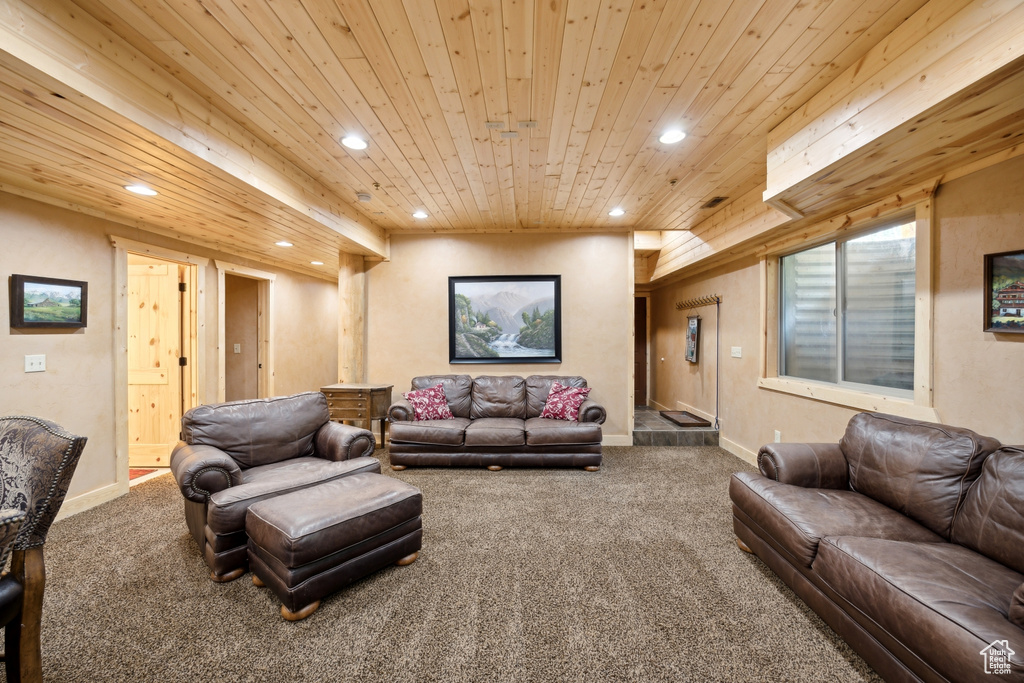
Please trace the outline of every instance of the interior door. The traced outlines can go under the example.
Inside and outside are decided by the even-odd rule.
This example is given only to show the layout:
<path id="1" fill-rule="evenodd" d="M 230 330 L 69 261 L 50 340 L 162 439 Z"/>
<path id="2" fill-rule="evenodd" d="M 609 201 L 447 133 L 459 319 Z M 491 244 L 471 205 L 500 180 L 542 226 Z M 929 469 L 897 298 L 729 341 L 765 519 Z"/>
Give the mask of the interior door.
<path id="1" fill-rule="evenodd" d="M 634 336 L 635 345 L 634 350 L 634 405 L 648 405 L 648 392 L 647 379 L 648 375 L 647 328 L 647 297 L 635 297 Z"/>
<path id="2" fill-rule="evenodd" d="M 179 269 L 177 264 L 129 253 L 128 260 L 128 369 L 129 413 L 129 466 L 134 467 L 168 466 L 170 453 L 179 438 L 181 410 L 181 312 L 179 284 Z"/>

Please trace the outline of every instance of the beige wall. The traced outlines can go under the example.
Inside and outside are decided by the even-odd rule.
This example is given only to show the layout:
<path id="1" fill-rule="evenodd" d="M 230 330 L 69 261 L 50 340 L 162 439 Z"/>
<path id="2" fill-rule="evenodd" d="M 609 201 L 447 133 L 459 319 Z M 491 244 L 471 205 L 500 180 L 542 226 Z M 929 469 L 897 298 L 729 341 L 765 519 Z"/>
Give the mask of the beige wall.
<path id="1" fill-rule="evenodd" d="M 390 262 L 374 265 L 368 272 L 368 381 L 395 384 L 395 396 L 409 389 L 412 377 L 419 375 L 457 373 L 484 375 L 576 374 L 585 377 L 593 390 L 591 396 L 605 406 L 609 416 L 604 428 L 606 443 L 628 441 L 631 427 L 632 363 L 632 242 L 627 234 L 572 235 L 514 235 L 392 236 Z M 557 364 L 448 364 L 448 277 L 460 275 L 523 275 L 528 274 L 561 274 L 563 363 Z"/>
<path id="2" fill-rule="evenodd" d="M 225 278 L 225 400 L 230 401 L 258 398 L 258 315 L 257 315 L 259 280 L 227 274 Z M 237 343 L 239 352 L 234 351 Z"/>
<path id="3" fill-rule="evenodd" d="M 1024 443 L 1024 422 L 1018 417 L 1024 400 L 1024 335 L 982 333 L 983 295 L 983 254 L 1024 248 L 1024 198 L 1019 189 L 1024 177 L 1024 156 L 940 186 L 935 203 L 936 229 L 934 309 L 934 405 L 942 422 L 973 429 L 1007 443 Z M 758 261 L 749 259 L 699 277 L 652 292 L 652 400 L 662 407 L 678 409 L 677 401 L 712 415 L 715 409 L 715 307 L 694 309 L 703 317 L 701 361 L 696 367 L 682 360 L 687 312 L 674 309 L 675 302 L 716 293 L 721 295 L 721 436 L 724 444 L 736 451 L 754 452 L 779 429 L 783 441 L 837 441 L 855 410 L 758 388 L 760 328 Z M 732 346 L 742 347 L 742 359 L 729 356 Z"/>
<path id="4" fill-rule="evenodd" d="M 204 376 L 200 378 L 207 402 L 216 401 L 218 372 L 217 347 L 217 272 L 213 259 L 221 259 L 276 274 L 275 326 L 276 364 L 275 386 L 277 394 L 316 389 L 337 374 L 337 284 L 269 267 L 99 219 L 0 192 L 0 244 L 5 245 L 0 260 L 0 387 L 0 415 L 28 414 L 54 421 L 69 431 L 89 437 L 69 491 L 68 500 L 114 485 L 118 479 L 115 457 L 115 369 L 114 346 L 115 253 L 108 236 L 112 234 L 135 241 L 212 259 L 205 270 L 205 358 L 199 360 Z M 9 328 L 8 275 L 16 273 L 84 280 L 89 283 L 88 328 L 69 332 L 31 332 Z M 46 354 L 47 372 L 24 374 L 25 354 Z"/>

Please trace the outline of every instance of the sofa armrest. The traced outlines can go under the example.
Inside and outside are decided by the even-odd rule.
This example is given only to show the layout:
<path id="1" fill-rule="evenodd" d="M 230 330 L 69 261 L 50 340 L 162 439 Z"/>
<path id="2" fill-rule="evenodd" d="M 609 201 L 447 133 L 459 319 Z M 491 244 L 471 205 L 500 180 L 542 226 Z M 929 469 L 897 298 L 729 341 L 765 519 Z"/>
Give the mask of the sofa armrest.
<path id="1" fill-rule="evenodd" d="M 241 469 L 235 460 L 219 449 L 206 445 L 191 445 L 179 443 L 172 453 L 170 462 L 172 473 L 183 495 L 189 500 L 200 503 L 206 503 L 211 494 L 242 483 Z"/>
<path id="2" fill-rule="evenodd" d="M 331 421 L 322 426 L 317 432 L 314 441 L 314 452 L 316 456 L 327 460 L 338 461 L 372 455 L 375 448 L 375 438 L 372 432 L 366 429 Z"/>
<path id="3" fill-rule="evenodd" d="M 580 406 L 578 417 L 578 422 L 589 422 L 603 424 L 606 420 L 607 416 L 605 408 L 600 404 L 591 399 L 586 399 Z"/>
<path id="4" fill-rule="evenodd" d="M 763 475 L 779 482 L 808 488 L 847 489 L 849 485 L 847 461 L 838 444 L 830 443 L 773 443 L 762 446 L 757 457 L 758 468 Z"/>
<path id="5" fill-rule="evenodd" d="M 403 397 L 394 400 L 388 411 L 388 417 L 390 422 L 405 421 L 411 421 L 415 419 L 415 414 L 412 404 Z"/>

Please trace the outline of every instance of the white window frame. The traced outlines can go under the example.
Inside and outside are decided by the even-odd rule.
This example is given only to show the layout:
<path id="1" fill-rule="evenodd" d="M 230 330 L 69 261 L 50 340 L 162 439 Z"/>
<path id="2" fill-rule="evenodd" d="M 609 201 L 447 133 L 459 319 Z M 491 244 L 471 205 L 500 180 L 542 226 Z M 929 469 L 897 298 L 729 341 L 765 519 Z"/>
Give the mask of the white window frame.
<path id="1" fill-rule="evenodd" d="M 803 249 L 847 238 L 850 233 L 861 233 L 890 222 L 907 213 L 907 206 L 896 199 L 886 200 L 858 211 L 856 216 L 844 216 L 824 222 L 794 237 L 783 239 L 770 246 L 760 261 L 762 347 L 759 388 L 859 410 L 889 413 L 921 420 L 940 421 L 932 403 L 933 313 L 933 201 L 930 193 L 926 199 L 913 205 L 912 209 L 916 227 L 914 388 L 912 397 L 903 392 L 895 396 L 891 390 L 863 385 L 839 384 L 779 376 L 780 258 Z"/>

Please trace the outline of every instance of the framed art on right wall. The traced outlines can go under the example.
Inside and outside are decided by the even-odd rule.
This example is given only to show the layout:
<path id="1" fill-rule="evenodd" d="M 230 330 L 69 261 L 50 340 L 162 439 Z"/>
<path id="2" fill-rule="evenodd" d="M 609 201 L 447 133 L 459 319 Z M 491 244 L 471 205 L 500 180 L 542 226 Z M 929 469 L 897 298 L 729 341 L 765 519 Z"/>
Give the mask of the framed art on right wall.
<path id="1" fill-rule="evenodd" d="M 985 308 L 984 331 L 1000 333 L 1024 333 L 1024 250 L 984 255 L 985 291 Z"/>

